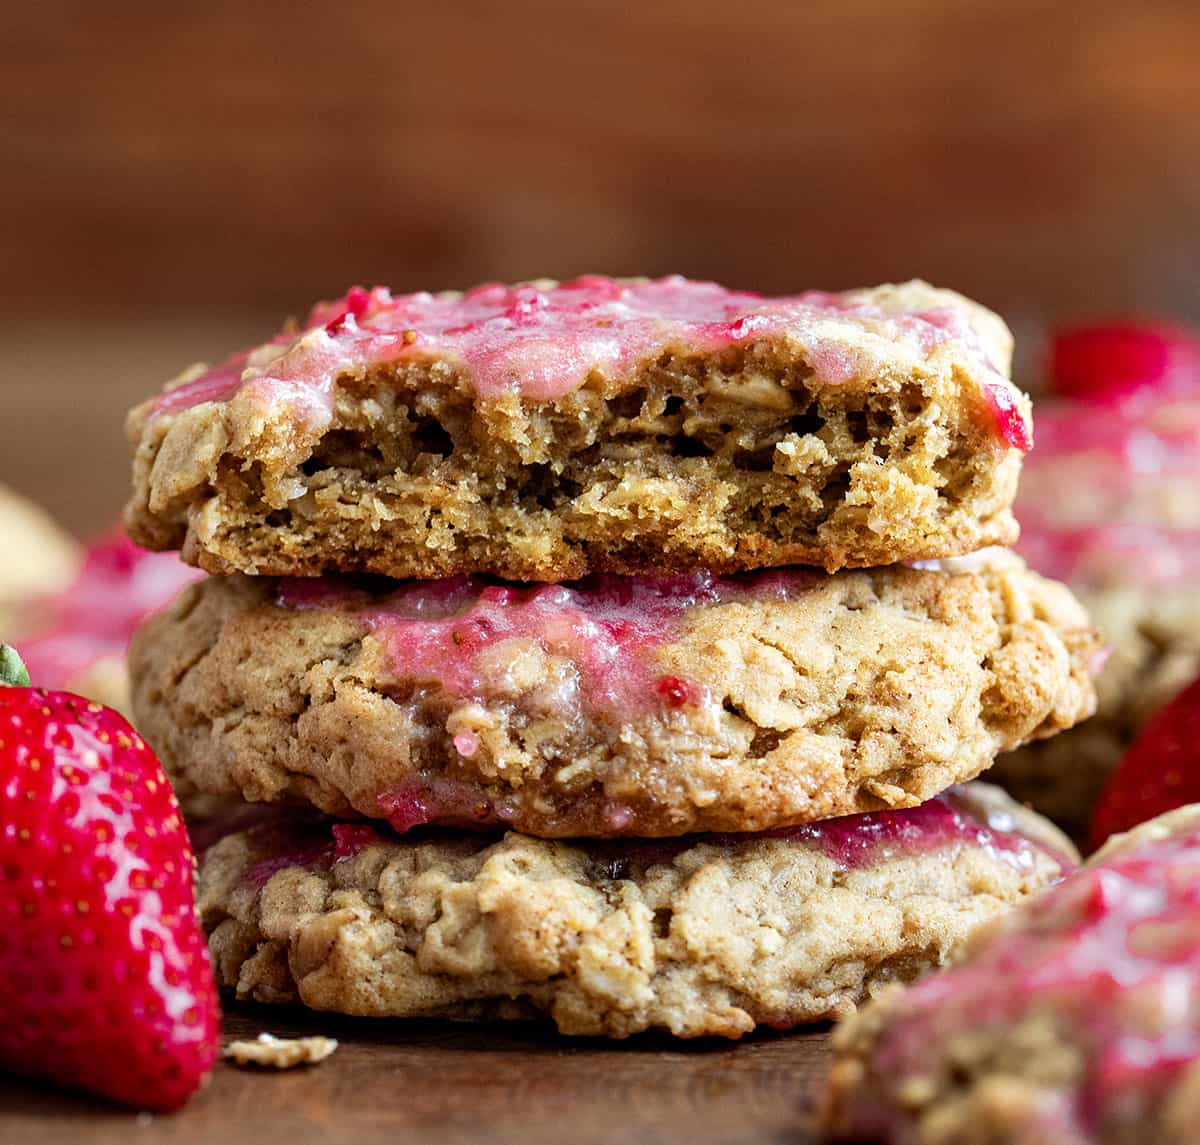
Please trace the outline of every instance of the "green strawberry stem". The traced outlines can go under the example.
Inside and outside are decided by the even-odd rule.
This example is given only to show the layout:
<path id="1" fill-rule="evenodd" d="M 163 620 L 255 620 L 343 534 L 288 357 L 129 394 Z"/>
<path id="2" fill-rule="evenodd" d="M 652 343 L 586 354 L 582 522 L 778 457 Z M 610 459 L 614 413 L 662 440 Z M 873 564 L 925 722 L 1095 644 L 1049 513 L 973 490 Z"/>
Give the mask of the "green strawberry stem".
<path id="1" fill-rule="evenodd" d="M 29 687 L 31 682 L 27 669 L 16 649 L 7 644 L 0 644 L 0 686 Z"/>

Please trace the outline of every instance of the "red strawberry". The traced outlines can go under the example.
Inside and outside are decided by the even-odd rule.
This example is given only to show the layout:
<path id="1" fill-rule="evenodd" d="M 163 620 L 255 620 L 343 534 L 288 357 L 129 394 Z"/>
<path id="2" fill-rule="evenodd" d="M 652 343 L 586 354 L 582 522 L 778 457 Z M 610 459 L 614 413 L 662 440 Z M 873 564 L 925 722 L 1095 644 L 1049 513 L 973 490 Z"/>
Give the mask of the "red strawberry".
<path id="1" fill-rule="evenodd" d="M 1161 322 L 1128 320 L 1067 329 L 1056 332 L 1051 349 L 1050 374 L 1053 390 L 1061 396 L 1101 400 L 1120 397 L 1143 387 L 1200 383 L 1200 337 L 1188 330 Z"/>
<path id="2" fill-rule="evenodd" d="M 1199 678 L 1148 722 L 1128 750 L 1103 792 L 1093 815 L 1091 842 L 1098 847 L 1111 833 L 1123 831 L 1173 808 L 1200 800 L 1200 682 Z"/>
<path id="3" fill-rule="evenodd" d="M 0 686 L 0 704 L 0 983 L 0 1068 L 87 1089 L 143 1110 L 169 1111 L 181 1106 L 209 1074 L 218 1049 L 219 1011 L 208 951 L 196 919 L 193 892 L 193 856 L 172 790 L 154 754 L 120 714 L 72 694 L 25 687 L 29 679 L 13 649 L 0 646 Z"/>

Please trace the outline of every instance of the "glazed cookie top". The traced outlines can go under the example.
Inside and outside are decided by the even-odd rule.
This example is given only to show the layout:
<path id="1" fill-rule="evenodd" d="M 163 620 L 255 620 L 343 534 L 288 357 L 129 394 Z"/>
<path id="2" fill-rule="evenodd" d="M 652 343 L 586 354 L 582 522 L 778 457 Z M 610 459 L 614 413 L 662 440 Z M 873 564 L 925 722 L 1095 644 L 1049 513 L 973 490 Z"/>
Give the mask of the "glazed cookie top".
<path id="1" fill-rule="evenodd" d="M 976 927 L 1062 877 L 1071 866 L 1071 845 L 1038 817 L 995 789 L 967 786 L 910 811 L 873 813 L 797 831 L 657 840 L 551 841 L 516 833 L 428 832 L 400 838 L 385 828 L 284 813 L 215 841 L 200 857 L 198 902 L 219 981 L 260 1002 L 300 1002 L 314 1009 L 363 1015 L 522 1018 L 548 1013 L 563 1034 L 623 1037 L 657 1027 L 680 1037 L 741 1036 L 759 1025 L 780 1029 L 839 1016 L 890 982 L 907 980 L 947 959 Z"/>
<path id="2" fill-rule="evenodd" d="M 1059 1062 L 1073 1062 L 1069 1069 L 1054 1069 L 1059 1082 L 1036 1101 L 1042 1140 L 1108 1140 L 1102 1129 L 1110 1117 L 1122 1118 L 1200 1058 L 1196 995 L 1200 979 L 1200 804 L 1167 814 L 1113 840 L 1071 879 L 974 937 L 960 966 L 912 986 L 888 1012 L 894 1020 L 880 1024 L 870 1051 L 869 1070 L 902 1093 L 911 1078 L 937 1079 L 948 1052 L 970 1039 L 1015 1037 L 1017 1029 L 1064 1046 Z M 901 1140 L 903 1118 L 873 1091 L 869 1107 L 854 1108 L 852 1122 L 859 1133 L 890 1124 Z M 993 1062 L 1006 1060 L 998 1049 Z"/>
<path id="3" fill-rule="evenodd" d="M 862 813 L 791 827 L 748 833 L 700 833 L 668 839 L 575 840 L 570 845 L 586 849 L 613 879 L 630 870 L 671 863 L 679 853 L 702 844 L 733 848 L 760 840 L 783 840 L 819 855 L 840 869 L 853 870 L 899 859 L 919 857 L 969 848 L 983 852 L 990 861 L 1020 872 L 1032 872 L 1041 860 L 1050 859 L 1064 876 L 1075 868 L 1079 856 L 1071 842 L 1050 823 L 1008 798 L 1002 790 L 981 782 L 956 786 L 915 807 Z M 269 856 L 247 870 L 246 878 L 259 888 L 276 872 L 289 866 L 328 866 L 351 858 L 370 845 L 401 840 L 383 824 L 339 823 L 299 809 L 259 809 L 249 821 L 240 807 L 228 813 L 228 829 L 210 823 L 204 838 L 206 848 L 228 834 L 247 829 L 270 841 Z M 495 831 L 448 835 L 456 844 L 482 849 L 496 841 Z M 404 840 L 419 843 L 437 835 L 426 831 Z"/>
<path id="4" fill-rule="evenodd" d="M 1110 587 L 1128 584 L 1177 584 L 1200 576 L 1200 339 L 1158 327 L 1103 327 L 1063 334 L 1056 343 L 1054 384 L 1065 400 L 1041 402 L 1038 408 L 1038 445 L 1025 464 L 1015 510 L 1023 528 L 1018 548 L 1038 571 L 1080 586 Z"/>
<path id="5" fill-rule="evenodd" d="M 559 683 L 564 692 L 553 706 L 566 709 L 584 702 L 592 709 L 635 712 L 658 706 L 670 708 L 701 707 L 710 701 L 705 686 L 685 677 L 656 673 L 652 649 L 678 635 L 686 614 L 699 607 L 733 601 L 784 602 L 818 583 L 822 575 L 811 570 L 791 569 L 736 576 L 717 576 L 707 572 L 673 576 L 597 577 L 571 585 L 504 586 L 467 576 L 404 583 L 381 596 L 353 578 L 285 579 L 279 581 L 275 604 L 288 609 L 331 609 L 360 615 L 387 652 L 397 674 L 437 682 L 450 696 L 488 698 L 512 690 L 513 657 L 488 654 L 503 642 L 518 641 L 564 659 L 575 668 Z M 458 745 L 461 754 L 472 755 L 469 741 Z"/>
<path id="6" fill-rule="evenodd" d="M 150 417 L 179 411 L 204 402 L 228 402 L 236 396 L 274 409 L 286 405 L 299 421 L 321 424 L 330 418 L 334 382 L 339 375 L 406 359 L 447 360 L 461 367 L 480 401 L 511 393 L 532 401 L 552 401 L 580 388 L 594 371 L 609 375 L 630 370 L 669 351 L 711 352 L 768 338 L 797 346 L 822 381 L 834 383 L 877 370 L 885 359 L 916 363 L 942 350 L 960 354 L 965 370 L 975 376 L 1000 442 L 1023 451 L 1031 446 L 1031 430 L 1020 393 L 1007 378 L 1012 339 L 1000 318 L 957 294 L 918 282 L 836 294 L 816 292 L 774 298 L 674 276 L 651 281 L 614 279 L 595 275 L 560 284 L 545 280 L 510 286 L 489 283 L 463 293 L 392 295 L 386 288 L 353 288 L 341 299 L 316 305 L 301 330 L 287 330 L 253 350 L 234 355 L 216 367 L 188 375 L 155 402 Z"/>

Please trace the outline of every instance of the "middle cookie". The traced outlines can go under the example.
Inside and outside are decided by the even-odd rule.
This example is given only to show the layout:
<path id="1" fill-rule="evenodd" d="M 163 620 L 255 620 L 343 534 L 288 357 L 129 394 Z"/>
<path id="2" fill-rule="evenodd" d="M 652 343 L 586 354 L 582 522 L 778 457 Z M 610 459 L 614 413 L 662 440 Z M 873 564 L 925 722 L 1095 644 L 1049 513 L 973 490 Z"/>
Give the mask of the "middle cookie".
<path id="1" fill-rule="evenodd" d="M 698 831 L 757 831 L 853 813 L 912 806 L 988 767 L 997 753 L 1070 726 L 1092 712 L 1099 644 L 1084 612 L 1065 587 L 1031 573 L 1010 553 L 991 552 L 939 565 L 821 573 L 794 569 L 734 577 L 605 578 L 570 586 L 510 587 L 462 577 L 433 583 L 216 577 L 192 587 L 134 637 L 130 662 L 137 722 L 184 792 L 310 803 L 329 814 L 387 819 L 399 832 L 427 822 L 461 826 L 496 823 L 543 837 L 666 836 Z"/>

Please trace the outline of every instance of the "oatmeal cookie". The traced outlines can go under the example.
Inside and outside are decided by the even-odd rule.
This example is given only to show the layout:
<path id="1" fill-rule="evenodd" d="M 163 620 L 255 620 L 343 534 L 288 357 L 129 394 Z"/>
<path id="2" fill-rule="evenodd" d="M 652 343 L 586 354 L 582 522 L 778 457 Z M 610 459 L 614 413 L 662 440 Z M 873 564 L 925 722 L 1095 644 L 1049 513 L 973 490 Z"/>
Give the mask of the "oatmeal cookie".
<path id="1" fill-rule="evenodd" d="M 4 485 L 0 485 L 0 640 L 13 641 L 44 623 L 45 598 L 67 586 L 74 575 L 79 561 L 78 545 L 41 508 Z"/>
<path id="2" fill-rule="evenodd" d="M 999 758 L 993 776 L 1020 799 L 1031 803 L 1078 838 L 1084 838 L 1090 814 L 1105 781 L 1144 722 L 1200 672 L 1200 391 L 1200 383 L 1039 406 L 1039 445 L 1026 463 L 1017 509 L 1023 528 L 1019 549 L 1034 569 L 1070 584 L 1087 607 L 1110 652 L 1098 684 L 1099 702 L 1096 717 L 1068 734 Z"/>
<path id="3" fill-rule="evenodd" d="M 876 813 L 763 836 L 696 837 L 669 841 L 570 842 L 446 833 L 405 840 L 362 824 L 298 823 L 293 816 L 221 839 L 202 856 L 197 897 L 219 982 L 241 997 L 364 1016 L 526 1017 L 547 1014 L 562 1033 L 621 1037 L 656 1028 L 681 1037 L 743 1035 L 758 1025 L 787 1027 L 844 1014 L 891 981 L 906 981 L 945 960 L 974 928 L 1057 879 L 1072 865 L 1071 845 L 1051 827 L 993 788 L 971 784 L 914 809 Z"/>
<path id="4" fill-rule="evenodd" d="M 891 987 L 834 1033 L 835 1057 L 823 1113 L 825 1128 L 833 1139 L 916 1145 L 1134 1145 L 1185 1145 L 1196 1140 L 1200 1098 L 1200 804 L 1170 813 L 1110 841 L 1087 867 L 1047 893 L 972 935 L 959 965 L 907 988 Z"/>
<path id="5" fill-rule="evenodd" d="M 624 282 L 593 276 L 572 282 L 480 287 L 465 294 L 392 296 L 380 287 L 315 307 L 306 324 L 208 370 L 197 366 L 131 413 L 128 430 L 136 451 L 127 523 L 134 540 L 152 549 L 182 547 L 185 558 L 211 572 L 311 576 L 338 571 L 423 579 L 481 573 L 516 580 L 558 582 L 600 572 L 738 571 L 796 563 L 836 569 L 952 555 L 1015 539 L 1011 509 L 1022 453 L 1031 443 L 1028 400 L 1008 380 L 1011 338 L 1000 318 L 958 295 L 917 282 L 852 292 L 771 298 L 678 278 Z"/>
<path id="6" fill-rule="evenodd" d="M 542 837 L 666 836 L 700 830 L 755 831 L 867 810 L 912 806 L 989 766 L 998 751 L 1070 726 L 1092 712 L 1097 641 L 1084 612 L 1065 588 L 1032 574 L 1011 554 L 996 552 L 939 567 L 848 570 L 835 574 L 793 569 L 729 577 L 603 578 L 579 584 L 517 588 L 465 578 L 410 583 L 222 577 L 196 584 L 134 637 L 130 658 L 137 722 L 184 793 L 307 803 L 338 817 L 385 818 L 399 831 L 427 823 L 505 826 Z"/>

